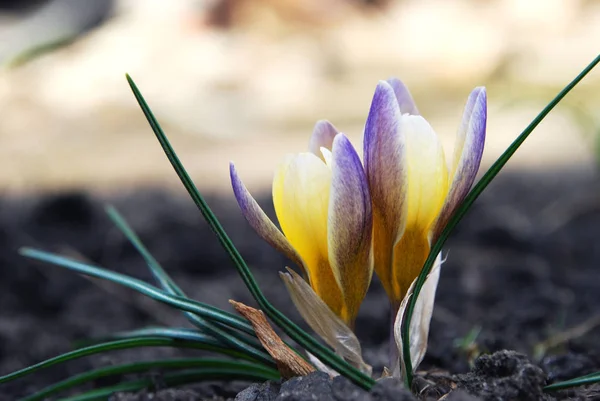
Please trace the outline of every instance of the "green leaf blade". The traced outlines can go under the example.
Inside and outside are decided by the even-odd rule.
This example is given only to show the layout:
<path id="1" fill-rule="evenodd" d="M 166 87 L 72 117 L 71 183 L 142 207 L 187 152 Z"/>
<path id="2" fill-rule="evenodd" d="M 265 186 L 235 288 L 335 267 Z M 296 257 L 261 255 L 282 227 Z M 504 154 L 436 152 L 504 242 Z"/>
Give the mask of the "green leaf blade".
<path id="1" fill-rule="evenodd" d="M 123 274 L 111 271 L 101 267 L 85 263 L 51 253 L 26 247 L 19 249 L 20 254 L 26 257 L 47 263 L 67 268 L 76 272 L 93 277 L 110 281 L 141 293 L 157 301 L 181 310 L 194 313 L 211 320 L 219 322 L 231 327 L 254 336 L 254 331 L 251 325 L 246 321 L 238 316 L 224 311 L 212 306 L 186 298 L 169 294 L 141 280 L 133 278 Z"/>
<path id="2" fill-rule="evenodd" d="M 550 385 L 544 387 L 544 391 L 548 392 L 562 390 L 570 388 L 584 385 L 588 385 L 600 383 L 600 372 L 596 372 L 591 374 L 561 382 L 554 383 Z"/>
<path id="3" fill-rule="evenodd" d="M 255 336 L 251 337 L 244 336 L 242 333 L 232 330 L 227 326 L 219 326 L 218 322 L 214 323 L 195 314 L 190 312 L 184 312 L 184 314 L 189 321 L 196 326 L 214 336 L 234 348 L 247 353 L 256 359 L 270 366 L 276 366 L 272 358 L 264 351 L 262 346 Z M 182 289 L 175 283 L 156 259 L 152 255 L 135 232 L 129 225 L 120 213 L 113 206 L 107 206 L 106 211 L 113 222 L 121 231 L 143 258 L 146 262 L 154 276 L 165 291 L 173 295 L 187 298 Z"/>
<path id="4" fill-rule="evenodd" d="M 267 368 L 259 364 L 254 364 L 246 362 L 229 361 L 220 359 L 196 358 L 185 358 L 181 359 L 165 359 L 150 361 L 146 361 L 110 366 L 99 368 L 73 376 L 67 379 L 47 387 L 29 396 L 22 399 L 21 401 L 41 401 L 48 397 L 72 388 L 104 377 L 146 372 L 158 370 L 162 371 L 167 370 L 174 370 L 195 369 L 196 372 L 201 371 L 206 373 L 210 372 L 224 374 L 228 372 L 234 375 L 238 374 L 241 370 L 251 370 L 257 379 L 264 380 L 276 380 L 280 377 L 276 370 Z M 97 396 L 98 392 L 92 392 Z M 100 390 L 103 392 L 107 390 Z"/>
<path id="5" fill-rule="evenodd" d="M 232 355 L 233 350 L 224 346 L 215 340 L 208 337 L 205 342 L 195 341 L 181 341 L 168 338 L 137 337 L 107 342 L 81 348 L 65 353 L 30 366 L 0 377 L 0 384 L 20 378 L 38 371 L 44 369 L 63 363 L 88 356 L 111 351 L 145 347 L 170 347 L 206 350 L 227 355 L 238 356 L 236 352 Z"/>
<path id="6" fill-rule="evenodd" d="M 204 380 L 243 380 L 247 381 L 266 380 L 271 380 L 272 378 L 266 376 L 259 372 L 244 368 L 244 369 L 227 368 L 223 369 L 210 367 L 212 368 L 190 370 L 190 371 L 165 374 L 161 379 L 164 384 L 171 387 L 198 382 Z M 62 401 L 87 401 L 106 400 L 107 397 L 117 392 L 134 392 L 146 389 L 152 389 L 154 384 L 152 379 L 142 379 L 108 387 L 94 390 L 84 394 L 63 399 Z"/>

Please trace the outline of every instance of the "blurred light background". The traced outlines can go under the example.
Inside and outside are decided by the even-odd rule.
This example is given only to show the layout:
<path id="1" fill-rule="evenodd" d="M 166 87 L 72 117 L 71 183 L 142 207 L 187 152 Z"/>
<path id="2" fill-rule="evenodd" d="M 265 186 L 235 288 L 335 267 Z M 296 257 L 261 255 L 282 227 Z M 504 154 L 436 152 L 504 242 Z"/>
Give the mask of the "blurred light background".
<path id="1" fill-rule="evenodd" d="M 44 1 L 0 1 L 0 115 L 0 190 L 6 193 L 81 188 L 102 191 L 118 191 L 127 187 L 168 186 L 179 189 L 179 184 L 128 88 L 123 73 L 130 72 L 201 189 L 229 193 L 228 162 L 233 159 L 251 190 L 269 189 L 273 170 L 286 153 L 305 150 L 314 122 L 325 117 L 349 135 L 358 147 L 374 88 L 378 80 L 397 75 L 410 87 L 423 115 L 430 121 L 450 151 L 466 98 L 474 86 L 487 85 L 489 103 L 488 140 L 483 163 L 490 164 L 557 92 L 597 55 L 600 48 L 600 0 L 185 0 L 54 0 Z M 595 71 L 551 114 L 509 164 L 509 168 L 548 171 L 575 169 L 594 174 L 600 123 L 600 71 Z"/>

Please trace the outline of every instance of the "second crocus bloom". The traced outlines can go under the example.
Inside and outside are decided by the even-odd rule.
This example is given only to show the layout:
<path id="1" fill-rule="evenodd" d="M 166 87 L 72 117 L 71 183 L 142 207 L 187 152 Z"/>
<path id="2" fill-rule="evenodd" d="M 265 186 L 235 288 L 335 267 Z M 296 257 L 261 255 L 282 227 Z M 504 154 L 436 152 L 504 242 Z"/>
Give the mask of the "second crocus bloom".
<path id="1" fill-rule="evenodd" d="M 481 87 L 474 89 L 468 99 L 458 131 L 452 162 L 448 168 L 442 145 L 432 127 L 420 114 L 407 88 L 397 78 L 378 83 L 365 127 L 364 144 L 364 161 L 373 203 L 374 231 L 373 242 L 376 272 L 380 279 L 397 314 L 394 325 L 395 339 L 402 359 L 402 341 L 400 336 L 404 312 L 412 284 L 419 274 L 430 252 L 430 248 L 468 193 L 475 179 L 481 160 L 485 138 L 487 109 L 485 89 Z M 410 339 L 413 368 L 417 367 L 425 353 L 430 321 L 441 262 L 439 254 L 436 262 L 417 300 L 416 311 L 410 327 L 411 335 Z"/>
<path id="2" fill-rule="evenodd" d="M 469 191 L 474 181 L 480 163 L 484 145 L 486 122 L 486 93 L 484 88 L 476 88 L 469 97 L 458 132 L 451 168 L 447 167 L 444 151 L 438 137 L 431 126 L 419 113 L 408 90 L 399 80 L 392 79 L 378 83 L 365 127 L 364 146 L 365 167 L 373 200 L 375 269 L 382 282 L 393 305 L 397 308 L 420 271 L 429 253 L 430 246 Z"/>
<path id="3" fill-rule="evenodd" d="M 340 133 L 328 122 L 320 121 L 315 127 L 309 146 L 309 152 L 289 155 L 277 169 L 273 184 L 273 200 L 276 213 L 282 232 L 271 222 L 246 189 L 232 164 L 230 170 L 234 194 L 245 217 L 258 234 L 271 245 L 293 260 L 303 271 L 306 281 L 292 271 L 281 275 L 298 310 L 310 326 L 331 346 L 342 356 L 359 366 L 363 365 L 360 355 L 360 347 L 351 330 L 370 283 L 373 269 L 372 242 L 372 207 L 366 176 L 358 154 L 345 135 Z"/>

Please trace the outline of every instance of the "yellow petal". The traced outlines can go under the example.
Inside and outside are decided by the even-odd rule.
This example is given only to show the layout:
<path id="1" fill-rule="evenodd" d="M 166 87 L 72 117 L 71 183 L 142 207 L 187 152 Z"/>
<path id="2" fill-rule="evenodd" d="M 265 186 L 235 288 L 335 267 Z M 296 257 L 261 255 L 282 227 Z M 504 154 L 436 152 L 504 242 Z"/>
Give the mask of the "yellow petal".
<path id="1" fill-rule="evenodd" d="M 430 245 L 427 234 L 413 229 L 407 229 L 401 239 L 396 245 L 394 250 L 392 278 L 393 294 L 393 305 L 398 308 L 399 303 L 405 296 L 410 285 L 420 272 L 425 261 L 429 253 Z"/>
<path id="2" fill-rule="evenodd" d="M 448 192 L 448 172 L 442 146 L 436 134 L 426 120 L 419 116 L 403 115 L 401 125 L 406 137 L 407 177 L 407 209 L 405 230 L 400 240 L 394 247 L 394 265 L 393 274 L 394 300 L 396 304 L 404 297 L 409 286 L 419 273 L 429 252 L 430 246 L 430 231 L 440 212 Z"/>
<path id="3" fill-rule="evenodd" d="M 279 166 L 276 172 L 273 185 L 273 200 L 276 214 L 284 234 L 303 260 L 308 271 L 310 283 L 313 289 L 338 316 L 346 313 L 341 291 L 329 265 L 328 254 L 327 227 L 330 188 L 331 184 L 331 170 L 322 160 L 312 153 L 308 152 L 290 156 Z"/>
<path id="4" fill-rule="evenodd" d="M 402 115 L 402 129 L 406 136 L 408 179 L 407 198 L 408 206 L 406 226 L 417 228 L 425 232 L 429 230 L 440 211 L 448 191 L 448 171 L 442 146 L 436 134 L 426 120 L 420 116 Z"/>

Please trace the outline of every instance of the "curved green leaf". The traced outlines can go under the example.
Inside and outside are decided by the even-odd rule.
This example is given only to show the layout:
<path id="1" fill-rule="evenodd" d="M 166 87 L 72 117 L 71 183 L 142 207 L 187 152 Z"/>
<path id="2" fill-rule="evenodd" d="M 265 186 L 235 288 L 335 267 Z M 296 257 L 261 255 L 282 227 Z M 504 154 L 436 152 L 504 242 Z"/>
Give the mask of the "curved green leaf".
<path id="1" fill-rule="evenodd" d="M 6 375 L 0 377 L 0 384 L 19 378 L 45 368 L 87 356 L 117 350 L 145 347 L 168 347 L 198 349 L 211 351 L 234 357 L 244 358 L 244 355 L 223 345 L 215 339 L 209 336 L 205 336 L 202 342 L 198 339 L 191 341 L 176 340 L 168 338 L 156 338 L 144 337 L 113 341 L 86 347 L 71 351 L 38 363 Z"/>
<path id="2" fill-rule="evenodd" d="M 267 377 L 261 372 L 254 371 L 246 368 L 242 369 L 234 368 L 205 368 L 203 369 L 197 369 L 180 373 L 170 373 L 161 377 L 161 382 L 171 387 L 186 384 L 208 380 L 242 380 L 253 381 L 274 379 L 271 377 Z M 153 379 L 141 379 L 121 384 L 115 386 L 107 387 L 91 391 L 84 394 L 63 399 L 60 401 L 91 401 L 100 400 L 104 401 L 109 396 L 117 392 L 134 392 L 146 389 L 152 389 L 154 384 Z"/>
<path id="3" fill-rule="evenodd" d="M 583 385 L 588 385 L 593 384 L 600 383 L 600 372 L 596 372 L 591 374 L 561 382 L 554 383 L 543 388 L 544 391 L 556 391 Z"/>
<path id="4" fill-rule="evenodd" d="M 195 314 L 190 312 L 183 312 L 190 322 L 196 326 L 240 351 L 247 352 L 258 360 L 262 361 L 268 365 L 275 366 L 275 364 L 271 357 L 264 351 L 262 346 L 255 336 L 252 339 L 239 332 L 233 330 L 227 326 L 218 324 L 202 318 Z M 175 283 L 158 262 L 151 254 L 134 231 L 120 214 L 117 209 L 111 206 L 107 206 L 106 211 L 108 215 L 114 223 L 131 243 L 145 260 L 151 271 L 164 290 L 173 295 L 188 298 L 181 288 Z"/>
<path id="5" fill-rule="evenodd" d="M 202 342 L 207 338 L 213 338 L 212 336 L 200 332 L 196 329 L 188 328 L 162 327 L 148 327 L 146 328 L 138 329 L 127 331 L 113 333 L 108 336 L 95 339 L 94 340 L 103 342 L 107 341 L 111 341 L 119 339 L 123 339 L 145 337 L 150 337 L 154 338 L 158 337 L 163 338 L 163 337 L 170 338 L 174 340 L 197 341 Z M 225 346 L 225 344 L 214 337 L 215 342 Z"/>
<path id="6" fill-rule="evenodd" d="M 224 311 L 212 306 L 186 298 L 169 294 L 141 280 L 119 273 L 108 270 L 104 268 L 91 265 L 58 255 L 26 247 L 19 249 L 20 254 L 29 258 L 64 267 L 82 274 L 102 279 L 108 280 L 136 291 L 175 308 L 193 313 L 211 320 L 220 322 L 234 328 L 254 336 L 254 331 L 252 327 L 248 322 L 233 314 Z"/>

